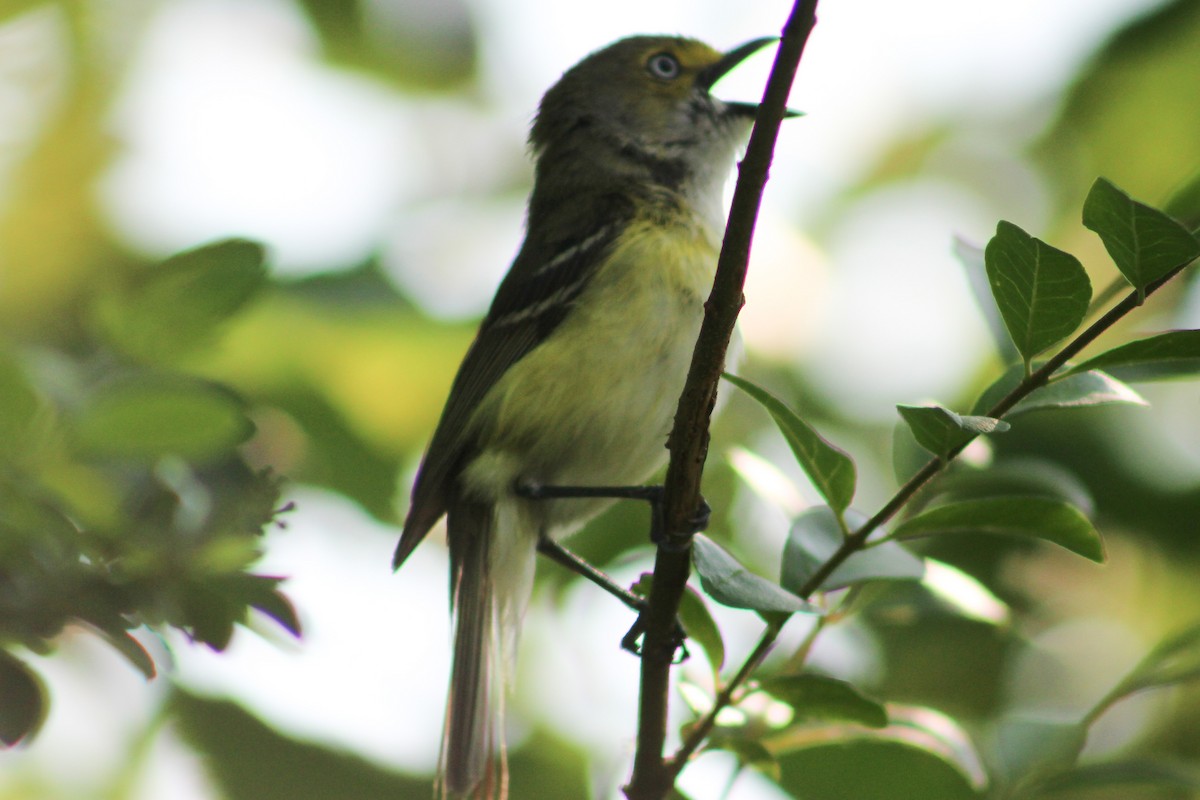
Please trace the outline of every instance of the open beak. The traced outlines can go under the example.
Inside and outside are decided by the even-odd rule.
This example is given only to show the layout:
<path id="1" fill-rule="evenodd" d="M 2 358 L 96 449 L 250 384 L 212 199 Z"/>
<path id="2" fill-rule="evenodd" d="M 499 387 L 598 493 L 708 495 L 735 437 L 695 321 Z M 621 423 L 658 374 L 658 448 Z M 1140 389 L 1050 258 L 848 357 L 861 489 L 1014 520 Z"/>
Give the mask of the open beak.
<path id="1" fill-rule="evenodd" d="M 764 47 L 778 41 L 778 37 L 763 37 L 745 43 L 724 54 L 720 59 L 700 72 L 696 80 L 697 85 L 705 91 L 709 91 L 717 81 L 750 56 Z M 750 103 L 723 101 L 728 114 L 743 116 L 755 116 L 759 107 L 758 103 Z M 794 117 L 801 116 L 802 112 L 788 109 L 784 117 Z"/>

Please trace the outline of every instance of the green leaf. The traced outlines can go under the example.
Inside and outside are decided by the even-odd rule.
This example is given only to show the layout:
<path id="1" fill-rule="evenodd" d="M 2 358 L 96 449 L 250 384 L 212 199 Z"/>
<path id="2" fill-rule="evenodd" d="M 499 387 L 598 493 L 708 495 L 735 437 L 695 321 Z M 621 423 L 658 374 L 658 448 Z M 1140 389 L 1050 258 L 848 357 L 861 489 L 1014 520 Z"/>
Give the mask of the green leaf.
<path id="1" fill-rule="evenodd" d="M 295 608 L 289 598 L 276 588 L 285 579 L 273 577 L 253 575 L 247 577 L 252 579 L 258 584 L 247 597 L 247 603 L 268 616 L 297 638 L 301 636 L 301 625 Z"/>
<path id="2" fill-rule="evenodd" d="M 755 610 L 759 612 L 791 614 L 797 612 L 818 612 L 815 607 L 776 584 L 750 572 L 730 554 L 706 536 L 698 535 L 693 538 L 693 560 L 705 592 L 717 602 L 730 607 Z"/>
<path id="3" fill-rule="evenodd" d="M 35 443 L 36 431 L 34 427 L 35 416 L 41 411 L 42 403 L 17 360 L 6 350 L 0 349 L 0 442 L 5 443 L 0 450 L 0 459 L 9 459 L 20 454 L 27 446 Z"/>
<path id="4" fill-rule="evenodd" d="M 1149 405 L 1137 391 L 1106 373 L 1096 370 L 1066 375 L 1036 389 L 1005 414 L 1006 420 L 1031 411 L 1057 409 L 1071 409 L 1118 404 L 1144 406 Z M 1017 367 L 1008 371 L 985 391 L 976 403 L 975 410 L 981 413 L 990 409 L 1020 382 L 1023 376 L 1021 368 Z"/>
<path id="5" fill-rule="evenodd" d="M 213 458 L 227 453 L 253 433 L 253 425 L 245 415 L 241 401 L 225 389 L 214 384 L 178 377 L 145 376 L 111 383 L 93 396 L 74 421 L 77 442 L 82 449 L 94 455 L 153 460 L 166 454 L 199 460 Z"/>
<path id="6" fill-rule="evenodd" d="M 762 388 L 740 377 L 724 374 L 725 379 L 741 389 L 761 404 L 773 418 L 790 447 L 798 462 L 822 497 L 839 513 L 846 510 L 853 498 L 856 486 L 856 467 L 850 456 L 823 438 L 781 401 Z"/>
<path id="7" fill-rule="evenodd" d="M 4 650 L 0 650 L 0 743 L 7 747 L 12 747 L 27 737 L 33 737 L 45 719 L 48 705 L 46 690 L 39 676 L 24 663 Z"/>
<path id="8" fill-rule="evenodd" d="M 840 525 L 829 507 L 817 507 L 806 511 L 794 520 L 784 547 L 781 571 L 781 585 L 790 592 L 797 593 L 842 544 L 843 534 Z M 922 560 L 894 541 L 885 543 L 852 553 L 818 588 L 828 591 L 874 580 L 918 580 L 925 574 Z M 854 529 L 867 521 L 864 515 L 851 510 L 846 514 L 846 522 Z"/>
<path id="9" fill-rule="evenodd" d="M 1011 426 L 1006 422 L 986 416 L 963 416 L 939 405 L 920 406 L 898 405 L 898 411 L 910 428 L 918 443 L 938 457 L 944 459 L 979 435 L 1008 431 Z"/>
<path id="10" fill-rule="evenodd" d="M 96 624 L 96 630 L 113 648 L 123 656 L 149 681 L 156 676 L 156 668 L 152 658 L 140 642 L 127 631 L 115 629 L 115 625 L 108 624 L 102 625 Z"/>
<path id="11" fill-rule="evenodd" d="M 724 665 L 725 653 L 723 638 L 702 597 L 692 586 L 686 585 L 681 600 L 679 612 L 680 621 L 687 636 L 703 650 L 715 676 Z M 639 596 L 649 598 L 654 578 L 652 573 L 643 573 L 637 582 L 631 587 L 633 592 Z"/>
<path id="12" fill-rule="evenodd" d="M 1003 718 L 996 728 L 994 748 L 996 765 L 1002 777 L 1009 782 L 1031 784 L 1044 777 L 1062 772 L 1074 765 L 1086 741 L 1087 730 L 1075 719 L 1015 714 Z"/>
<path id="13" fill-rule="evenodd" d="M 1072 367 L 1070 371 L 1074 373 L 1096 370 L 1103 370 L 1124 380 L 1141 381 L 1187 377 L 1193 377 L 1200 373 L 1200 330 L 1174 330 L 1130 342 L 1107 351 Z"/>
<path id="14" fill-rule="evenodd" d="M 1092 789 L 1102 789 L 1124 786 L 1155 787 L 1168 787 L 1200 792 L 1200 776 L 1173 766 L 1147 761 L 1121 761 L 1080 765 L 1066 772 L 1055 775 L 1042 782 L 1039 786 L 1040 795 L 1061 794 L 1066 798 L 1072 797 L 1091 796 L 1076 794 Z"/>
<path id="15" fill-rule="evenodd" d="M 1091 294 L 1090 281 L 1082 266 L 1076 258 L 1029 235 L 1012 223 L 1001 221 L 994 236 L 985 247 L 985 261 L 992 292 L 1010 334 L 1028 369 L 1034 356 L 1073 332 L 1085 318 Z"/>
<path id="16" fill-rule="evenodd" d="M 724 738 L 715 748 L 733 753 L 741 766 L 752 768 L 776 781 L 780 776 L 780 767 L 778 761 L 762 743 L 754 739 L 738 738 Z"/>
<path id="17" fill-rule="evenodd" d="M 987 780 L 970 738 L 953 719 L 927 708 L 889 704 L 889 724 L 881 730 L 855 726 L 838 726 L 826 732 L 796 725 L 766 742 L 779 759 L 784 772 L 779 785 L 793 796 L 813 800 L 896 800 L 900 798 L 926 798 L 940 800 L 980 800 Z"/>
<path id="18" fill-rule="evenodd" d="M 834 678 L 812 673 L 767 678 L 761 682 L 761 688 L 776 698 L 788 704 L 794 709 L 797 720 L 812 720 L 853 722 L 872 728 L 884 728 L 888 723 L 887 713 L 883 705 L 863 695 L 851 684 Z"/>
<path id="19" fill-rule="evenodd" d="M 121 290 L 101 297 L 95 309 L 104 334 L 131 357 L 153 362 L 170 361 L 210 342 L 219 325 L 241 308 L 265 286 L 267 277 L 264 248 L 257 243 L 240 239 L 230 239 L 199 247 L 173 256 L 160 265 L 147 271 Z"/>
<path id="20" fill-rule="evenodd" d="M 366 800 L 418 798 L 426 800 L 431 796 L 428 779 L 411 777 L 340 749 L 322 746 L 284 735 L 232 701 L 208 699 L 175 688 L 167 699 L 173 730 L 177 731 L 189 748 L 203 759 L 206 778 L 212 782 L 211 796 L 239 800 L 331 800 Z M 563 781 L 562 765 L 542 772 Z M 567 789 L 560 796 L 575 800 L 587 795 Z M 529 786 L 514 773 L 512 788 Z M 514 793 L 512 797 L 537 797 L 543 795 Z M 571 762 L 558 753 L 561 762 Z"/>
<path id="21" fill-rule="evenodd" d="M 1020 457 L 1001 459 L 983 469 L 964 469 L 940 476 L 935 490 L 941 502 L 1007 495 L 1039 496 L 1057 499 L 1075 506 L 1089 516 L 1093 515 L 1096 503 L 1085 483 L 1075 474 L 1057 462 L 1037 457 Z"/>
<path id="22" fill-rule="evenodd" d="M 1069 504 L 1051 498 L 1010 496 L 956 502 L 930 508 L 905 521 L 894 529 L 893 534 L 898 540 L 959 533 L 982 533 L 1021 536 L 1039 539 L 1053 543 L 1095 562 L 1103 562 L 1105 557 L 1102 539 L 1085 515 Z"/>
<path id="23" fill-rule="evenodd" d="M 1200 625 L 1195 625 L 1173 635 L 1164 640 L 1153 649 L 1122 682 L 1114 700 L 1144 689 L 1174 685 L 1200 678 Z"/>
<path id="24" fill-rule="evenodd" d="M 1117 267 L 1143 298 L 1147 286 L 1176 268 L 1200 256 L 1200 242 L 1185 228 L 1164 213 L 1134 200 L 1104 178 L 1100 178 L 1094 184 L 1084 204 L 1083 213 L 1084 225 L 1098 234 Z"/>

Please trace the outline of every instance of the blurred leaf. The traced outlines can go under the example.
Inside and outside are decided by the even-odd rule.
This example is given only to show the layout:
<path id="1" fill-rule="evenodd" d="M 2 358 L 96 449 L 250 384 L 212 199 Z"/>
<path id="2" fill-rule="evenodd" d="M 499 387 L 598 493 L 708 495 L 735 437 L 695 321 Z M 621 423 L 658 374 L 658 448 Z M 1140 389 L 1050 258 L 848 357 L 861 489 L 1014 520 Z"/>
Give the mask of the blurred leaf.
<path id="1" fill-rule="evenodd" d="M 1099 371 L 1091 371 L 1069 375 L 1038 388 L 1016 406 L 1008 415 L 1024 413 L 1029 411 L 1054 408 L 1061 409 L 1120 404 L 1144 406 L 1149 405 L 1136 391 L 1111 376 Z"/>
<path id="2" fill-rule="evenodd" d="M 741 389 L 761 404 L 769 413 L 784 436 L 798 462 L 823 498 L 839 513 L 846 510 L 853 498 L 856 484 L 856 467 L 849 455 L 827 441 L 783 403 L 765 390 L 742 378 L 726 374 L 725 379 Z"/>
<path id="3" fill-rule="evenodd" d="M 963 533 L 983 533 L 1029 537 L 1051 542 L 1095 562 L 1103 562 L 1105 557 L 1102 539 L 1089 520 L 1077 509 L 1063 502 L 1043 497 L 1026 497 L 1010 496 L 956 502 L 931 508 L 903 522 L 894 529 L 893 536 L 902 539 Z"/>
<path id="4" fill-rule="evenodd" d="M 897 405 L 900 415 L 909 426 L 918 443 L 938 457 L 944 459 L 978 435 L 1008 431 L 1011 426 L 1006 422 L 986 416 L 963 416 L 939 405 L 918 406 Z"/>
<path id="5" fill-rule="evenodd" d="M 450 91 L 472 78 L 478 58 L 475 25 L 472 18 L 472 6 L 462 0 L 405 0 L 401 2 L 382 3 L 369 0 L 301 0 L 300 4 L 321 36 L 326 54 L 338 61 L 360 69 L 365 68 L 406 88 L 421 91 Z"/>
<path id="6" fill-rule="evenodd" d="M 181 587 L 179 601 L 181 616 L 170 620 L 171 624 L 182 629 L 194 640 L 202 643 L 219 652 L 226 650 L 233 636 L 235 624 L 242 619 L 244 606 L 239 604 L 218 588 L 215 580 L 197 581 L 193 580 Z"/>
<path id="7" fill-rule="evenodd" d="M 48 707 L 48 697 L 41 679 L 27 665 L 4 650 L 0 650 L 0 743 L 7 747 L 14 746 L 27 737 L 33 737 L 45 719 Z"/>
<path id="8" fill-rule="evenodd" d="M 1103 370 L 1125 380 L 1136 381 L 1186 377 L 1194 377 L 1200 373 L 1200 330 L 1173 330 L 1124 344 L 1100 354 L 1072 367 L 1070 373 L 1076 373 L 1097 370 Z"/>
<path id="9" fill-rule="evenodd" d="M 702 597 L 691 585 L 685 587 L 685 591 L 681 599 L 680 612 L 680 619 L 688 636 L 703 649 L 715 675 L 719 672 L 724 665 L 725 651 L 723 638 Z"/>
<path id="10" fill-rule="evenodd" d="M 985 247 L 986 268 L 993 294 L 1009 332 L 1028 369 L 1034 356 L 1072 333 L 1085 318 L 1091 294 L 1090 282 L 1082 266 L 1076 258 L 1029 235 L 1012 223 L 1001 221 L 994 236 Z"/>
<path id="11" fill-rule="evenodd" d="M 152 460 L 165 455 L 176 455 L 195 460 L 209 459 L 228 452 L 251 435 L 254 426 L 245 415 L 241 401 L 221 386 L 178 376 L 143 376 L 113 382 L 97 392 L 74 419 L 76 440 L 81 448 L 95 455 Z"/>
<path id="12" fill-rule="evenodd" d="M 1148 198 L 1164 198 L 1179 188 L 1182 179 L 1193 174 L 1200 161 L 1200 117 L 1192 111 L 1200 105 L 1200 46 L 1200 5 L 1193 0 L 1170 0 L 1149 6 L 1109 38 L 1084 67 L 1064 98 L 1059 116 L 1043 140 L 1039 159 L 1061 199 L 1072 204 L 1088 190 L 1098 173 Z"/>
<path id="13" fill-rule="evenodd" d="M 995 732 L 995 762 L 1001 777 L 1008 783 L 1033 784 L 1047 776 L 1063 771 L 1075 764 L 1086 741 L 1087 731 L 1077 720 L 1038 717 L 1016 714 L 1000 719 Z"/>
<path id="14" fill-rule="evenodd" d="M 290 478 L 323 486 L 345 495 L 359 504 L 369 513 L 382 521 L 394 521 L 396 514 L 396 494 L 400 468 L 399 456 L 383 449 L 378 443 L 354 430 L 342 415 L 317 394 L 308 392 L 296 392 L 283 397 L 272 398 L 274 404 L 283 409 L 302 425 L 308 456 L 303 463 L 289 473 Z"/>
<path id="15" fill-rule="evenodd" d="M 1083 223 L 1100 236 L 1109 254 L 1122 273 L 1144 299 L 1146 286 L 1200 255 L 1200 244 L 1190 232 L 1161 211 L 1135 201 L 1107 180 L 1101 178 L 1096 181 L 1088 195 L 1083 210 Z"/>
<path id="16" fill-rule="evenodd" d="M 781 773 L 778 761 L 772 753 L 758 740 L 743 738 L 727 738 L 720 741 L 716 746 L 735 755 L 741 766 L 751 768 L 777 781 Z"/>
<path id="17" fill-rule="evenodd" d="M 1125 786 L 1168 787 L 1200 792 L 1200 775 L 1174 766 L 1147 761 L 1121 761 L 1117 762 L 1080 765 L 1066 772 L 1052 776 L 1039 784 L 1037 796 L 1044 797 L 1062 794 L 1077 798 L 1082 790 Z"/>
<path id="18" fill-rule="evenodd" d="M 11 18 L 17 16 L 30 10 L 44 5 L 45 0 L 4 0 L 0 5 L 0 22 L 6 22 Z"/>
<path id="19" fill-rule="evenodd" d="M 412 778 L 388 771 L 361 757 L 287 737 L 272 729 L 232 702 L 205 699 L 177 691 L 169 702 L 175 725 L 187 743 L 204 757 L 202 763 L 226 800 L 377 800 L 384 797 L 399 800 L 430 800 L 430 780 Z"/>
<path id="20" fill-rule="evenodd" d="M 118 291 L 102 296 L 97 306 L 97 315 L 105 334 L 128 355 L 140 360 L 162 362 L 176 359 L 210 343 L 218 327 L 260 291 L 266 283 L 265 251 L 258 243 L 240 239 L 229 239 L 180 253 L 141 274 L 129 285 Z"/>
<path id="21" fill-rule="evenodd" d="M 844 536 L 836 518 L 828 507 L 815 507 L 801 514 L 794 521 L 784 547 L 781 569 L 781 585 L 790 592 L 798 592 L 843 543 Z M 854 552 L 820 585 L 820 590 L 829 591 L 874 580 L 919 580 L 925 572 L 922 560 L 894 541 L 885 543 Z M 846 521 L 853 530 L 868 521 L 865 515 L 852 510 L 846 514 Z"/>
<path id="22" fill-rule="evenodd" d="M 153 659 L 140 642 L 125 630 L 114 630 L 112 626 L 97 627 L 97 630 L 109 644 L 123 656 L 148 680 L 155 678 L 157 673 Z"/>
<path id="23" fill-rule="evenodd" d="M 0 460 L 10 460 L 22 453 L 33 442 L 36 431 L 34 427 L 35 417 L 41 408 L 41 401 L 17 360 L 6 350 L 0 348 L 0 440 L 4 445 L 0 450 Z"/>
<path id="24" fill-rule="evenodd" d="M 295 608 L 289 598 L 278 590 L 273 590 L 259 597 L 252 605 L 276 621 L 296 638 L 301 636 L 301 625 Z M 280 579 L 272 578 L 268 580 L 276 581 Z"/>
<path id="25" fill-rule="evenodd" d="M 967 278 L 969 287 L 1003 362 L 1010 363 L 1017 360 L 1020 355 L 1007 331 L 1002 316 L 993 299 L 985 263 L 984 248 L 955 236 L 952 247 L 953 254 L 960 263 Z"/>
<path id="26" fill-rule="evenodd" d="M 949 564 L 930 558 L 925 558 L 925 575 L 920 583 L 923 587 L 957 613 L 968 619 L 996 626 L 1005 625 L 1012 619 L 1009 607 L 981 582 L 972 575 Z"/>
<path id="27" fill-rule="evenodd" d="M 1178 220 L 1196 235 L 1200 235 L 1200 170 L 1197 170 L 1188 182 L 1173 193 L 1163 210 L 1173 218 Z"/>
<path id="28" fill-rule="evenodd" d="M 1120 404 L 1144 406 L 1149 405 L 1135 390 L 1104 372 L 1093 370 L 1068 374 L 1036 389 L 1005 414 L 1007 420 L 1024 413 L 1041 410 L 1083 408 L 1105 405 Z M 1023 376 L 1020 366 L 1008 371 L 984 391 L 976 403 L 975 410 L 983 412 L 991 408 L 1019 384 Z"/>
<path id="29" fill-rule="evenodd" d="M 1167 638 L 1156 646 L 1134 669 L 1122 682 L 1112 701 L 1144 689 L 1173 685 L 1200 678 L 1200 625 L 1195 625 Z"/>
<path id="30" fill-rule="evenodd" d="M 723 638 L 702 597 L 692 586 L 686 585 L 680 604 L 679 617 L 687 636 L 700 646 L 705 653 L 715 676 L 724 665 L 725 652 Z M 641 597 L 649 598 L 653 581 L 653 573 L 643 573 L 639 579 L 631 588 L 634 593 Z"/>
<path id="31" fill-rule="evenodd" d="M 766 742 L 769 749 L 778 755 L 782 771 L 780 786 L 803 800 L 894 800 L 905 798 L 925 800 L 962 800 L 982 798 L 986 779 L 967 734 L 948 717 L 931 710 L 889 704 L 890 724 L 881 730 L 845 724 L 811 728 L 793 726 Z"/>
<path id="32" fill-rule="evenodd" d="M 887 725 L 887 713 L 883 705 L 862 695 L 855 687 L 847 682 L 815 673 L 796 674 L 766 678 L 761 683 L 761 688 L 776 698 L 788 704 L 794 709 L 797 720 L 814 720 L 855 722 L 870 728 L 882 728 Z"/>
<path id="33" fill-rule="evenodd" d="M 725 550 L 704 535 L 696 535 L 693 540 L 693 561 L 705 592 L 717 602 L 730 607 L 788 614 L 799 612 L 817 612 L 816 608 L 797 596 L 784 590 L 780 586 L 750 572 Z"/>
<path id="34" fill-rule="evenodd" d="M 954 470 L 940 476 L 933 490 L 941 502 L 1004 495 L 1038 496 L 1061 500 L 1078 508 L 1089 517 L 1094 514 L 1096 503 L 1088 487 L 1078 475 L 1057 462 L 1037 457 L 1006 458 L 983 468 Z"/>

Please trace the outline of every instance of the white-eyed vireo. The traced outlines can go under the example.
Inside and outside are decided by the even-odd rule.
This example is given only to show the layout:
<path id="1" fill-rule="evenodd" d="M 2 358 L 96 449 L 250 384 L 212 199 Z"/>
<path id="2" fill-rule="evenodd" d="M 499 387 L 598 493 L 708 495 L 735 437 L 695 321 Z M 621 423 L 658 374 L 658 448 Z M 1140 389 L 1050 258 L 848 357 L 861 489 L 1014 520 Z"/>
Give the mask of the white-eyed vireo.
<path id="1" fill-rule="evenodd" d="M 723 188 L 758 106 L 717 100 L 708 91 L 722 75 L 773 39 L 759 39 L 723 54 L 694 39 L 639 35 L 618 41 L 576 64 L 544 95 L 529 138 L 536 166 L 525 239 L 460 367 L 417 478 L 394 565 L 399 566 L 445 513 L 451 562 L 451 601 L 455 616 L 454 657 L 440 767 L 440 793 L 452 797 L 493 797 L 505 794 L 505 775 L 494 754 L 502 748 L 503 675 L 529 595 L 537 542 L 571 531 L 602 509 L 611 499 L 529 499 L 525 487 L 629 485 L 643 481 L 666 460 L 665 445 L 710 291 L 724 225 Z"/>

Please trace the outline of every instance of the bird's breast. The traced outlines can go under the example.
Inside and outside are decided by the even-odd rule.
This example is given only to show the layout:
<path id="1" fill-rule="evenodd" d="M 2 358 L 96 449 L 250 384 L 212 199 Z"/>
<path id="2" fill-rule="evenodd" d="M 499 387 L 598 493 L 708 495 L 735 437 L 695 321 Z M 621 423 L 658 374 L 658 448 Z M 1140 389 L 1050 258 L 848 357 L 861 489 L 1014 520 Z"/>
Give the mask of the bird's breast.
<path id="1" fill-rule="evenodd" d="M 666 225 L 659 221 L 630 227 L 552 336 L 511 367 L 486 397 L 477 418 L 490 420 L 481 434 L 481 452 L 465 476 L 479 494 L 498 494 L 510 491 L 514 482 L 534 482 L 546 485 L 624 486 L 643 482 L 666 459 L 665 445 L 703 316 L 703 302 L 711 286 L 717 255 L 713 234 L 701 223 Z M 587 518 L 602 505 L 579 501 L 543 501 L 546 527 L 559 527 Z"/>

